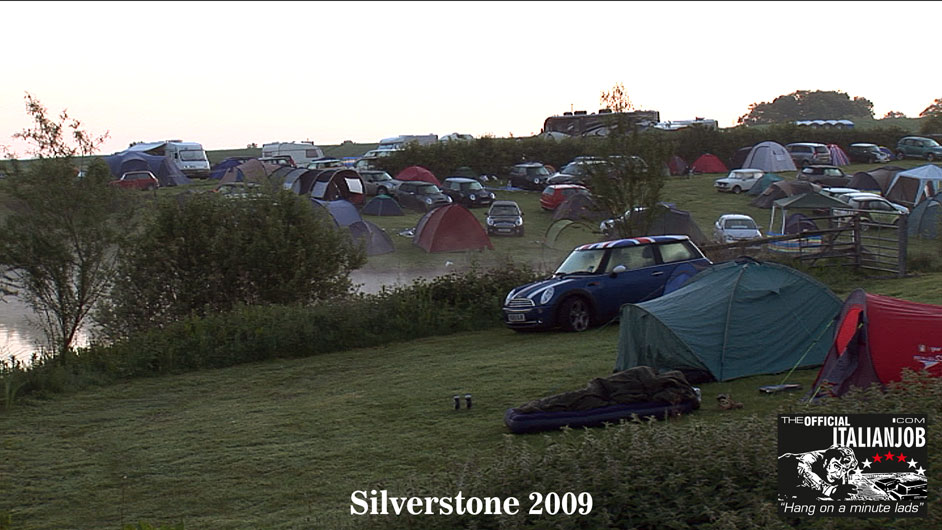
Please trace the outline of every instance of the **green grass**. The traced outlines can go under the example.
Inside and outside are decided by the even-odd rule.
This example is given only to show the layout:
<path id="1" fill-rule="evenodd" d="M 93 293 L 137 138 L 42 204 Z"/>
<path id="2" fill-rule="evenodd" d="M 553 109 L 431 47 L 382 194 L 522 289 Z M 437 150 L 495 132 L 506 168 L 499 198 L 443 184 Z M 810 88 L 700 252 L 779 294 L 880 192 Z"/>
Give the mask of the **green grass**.
<path id="1" fill-rule="evenodd" d="M 331 527 L 349 521 L 349 496 L 353 490 L 375 488 L 401 492 L 410 479 L 455 468 L 470 457 L 486 459 L 498 450 L 508 433 L 502 421 L 503 411 L 535 398 L 580 388 L 592 378 L 609 374 L 614 363 L 617 325 L 581 334 L 519 334 L 503 330 L 424 339 L 409 343 L 330 354 L 300 360 L 268 362 L 177 376 L 139 380 L 47 401 L 34 401 L 0 415 L 0 492 L 0 512 L 10 511 L 17 528 L 103 528 L 140 520 L 164 524 L 185 521 L 187 528 L 276 528 Z M 796 399 L 798 394 L 760 395 L 757 386 L 782 382 L 782 374 L 704 385 L 704 404 L 697 418 L 768 413 L 784 400 Z M 719 411 L 714 398 L 723 391 L 746 405 L 741 411 Z M 515 436 L 517 442 L 542 446 L 559 434 Z M 473 409 L 452 409 L 452 395 L 472 393 Z M 813 369 L 795 373 L 790 380 L 810 386 Z"/>

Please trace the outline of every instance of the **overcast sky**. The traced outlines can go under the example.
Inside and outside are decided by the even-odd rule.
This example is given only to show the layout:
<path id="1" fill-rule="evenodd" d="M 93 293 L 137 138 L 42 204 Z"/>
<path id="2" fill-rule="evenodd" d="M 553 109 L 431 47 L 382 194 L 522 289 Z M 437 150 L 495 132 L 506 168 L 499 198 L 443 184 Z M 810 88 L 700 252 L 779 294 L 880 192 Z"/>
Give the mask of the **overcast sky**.
<path id="1" fill-rule="evenodd" d="M 893 109 L 913 118 L 942 94 L 937 57 L 941 2 L 310 2 L 5 2 L 0 2 L 0 43 L 5 54 L 0 87 L 0 143 L 25 151 L 9 137 L 29 124 L 23 98 L 28 91 L 56 114 L 65 109 L 92 133 L 110 133 L 102 153 L 121 151 L 131 142 L 176 138 L 201 142 L 208 149 L 242 148 L 251 143 L 310 139 L 324 146 L 350 140 L 369 143 L 400 134 L 459 133 L 526 136 L 540 132 L 545 117 L 571 110 L 598 111 L 600 92 L 623 82 L 636 108 L 658 110 L 663 120 L 714 118 L 723 126 L 732 126 L 750 105 L 800 90 L 838 90 L 872 100 L 878 119 Z"/>

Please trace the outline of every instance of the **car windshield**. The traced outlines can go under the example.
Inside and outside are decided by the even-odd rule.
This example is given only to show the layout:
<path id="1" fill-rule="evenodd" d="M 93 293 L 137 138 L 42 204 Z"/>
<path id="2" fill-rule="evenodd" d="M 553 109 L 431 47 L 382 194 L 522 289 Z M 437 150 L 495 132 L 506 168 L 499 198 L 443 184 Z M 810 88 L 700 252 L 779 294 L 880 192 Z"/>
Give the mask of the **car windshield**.
<path id="1" fill-rule="evenodd" d="M 560 173 L 569 175 L 578 176 L 584 176 L 586 172 L 585 168 L 582 164 L 574 163 L 570 163 L 563 167 Z"/>
<path id="2" fill-rule="evenodd" d="M 597 272 L 601 261 L 605 252 L 604 248 L 595 250 L 574 250 L 558 268 L 555 273 L 556 275 L 573 274 L 589 274 Z"/>
<path id="3" fill-rule="evenodd" d="M 461 190 L 466 191 L 478 191 L 483 189 L 483 186 L 478 182 L 469 182 L 465 183 L 461 183 Z"/>
<path id="4" fill-rule="evenodd" d="M 417 188 L 417 194 L 433 194 L 441 192 L 439 188 L 433 184 L 428 184 L 426 185 L 422 185 Z"/>
<path id="5" fill-rule="evenodd" d="M 184 161 L 201 161 L 205 159 L 205 155 L 203 151 L 199 150 L 181 150 L 180 153 L 180 159 Z"/>
<path id="6" fill-rule="evenodd" d="M 532 177 L 537 176 L 535 177 L 544 176 L 549 176 L 550 174 L 548 170 L 543 166 L 537 167 L 527 167 L 527 175 Z"/>
<path id="7" fill-rule="evenodd" d="M 751 219 L 727 219 L 724 226 L 727 229 L 756 229 L 757 227 L 756 223 Z"/>
<path id="8" fill-rule="evenodd" d="M 932 139 L 928 139 L 924 144 L 925 147 L 940 147 L 940 144 L 936 141 Z"/>
<path id="9" fill-rule="evenodd" d="M 392 177 L 386 172 L 381 172 L 379 173 L 370 173 L 369 175 L 370 179 L 374 182 L 379 182 L 392 180 Z"/>
<path id="10" fill-rule="evenodd" d="M 519 211 L 516 207 L 512 206 L 495 206 L 490 210 L 490 215 L 495 216 L 514 216 L 519 215 Z"/>

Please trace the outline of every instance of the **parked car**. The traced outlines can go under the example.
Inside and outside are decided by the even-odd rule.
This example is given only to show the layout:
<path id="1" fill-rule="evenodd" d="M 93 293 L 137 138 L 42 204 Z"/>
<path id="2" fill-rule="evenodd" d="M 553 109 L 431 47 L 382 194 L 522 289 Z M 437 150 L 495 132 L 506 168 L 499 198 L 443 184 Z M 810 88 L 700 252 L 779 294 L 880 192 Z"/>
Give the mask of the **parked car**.
<path id="1" fill-rule="evenodd" d="M 549 185 L 543 191 L 540 198 L 540 204 L 543 209 L 549 211 L 553 211 L 563 202 L 571 196 L 577 193 L 588 193 L 589 191 L 586 187 L 574 184 L 559 184 L 557 185 Z"/>
<path id="2" fill-rule="evenodd" d="M 715 180 L 714 187 L 718 192 L 731 192 L 736 194 L 750 190 L 764 175 L 764 171 L 759 169 L 736 169 L 731 171 L 726 177 Z"/>
<path id="3" fill-rule="evenodd" d="M 452 203 L 451 198 L 441 192 L 441 191 L 436 185 L 420 181 L 407 181 L 401 183 L 399 187 L 393 192 L 393 196 L 397 199 L 401 206 L 418 211 L 427 212 L 437 207 L 447 205 Z"/>
<path id="4" fill-rule="evenodd" d="M 877 144 L 867 143 L 855 143 L 848 146 L 847 155 L 851 162 L 858 163 L 883 163 L 887 162 L 892 158 L 889 154 L 882 152 Z"/>
<path id="5" fill-rule="evenodd" d="M 470 208 L 477 206 L 486 206 L 491 204 L 495 198 L 494 194 L 484 189 L 483 185 L 476 179 L 461 177 L 448 177 L 442 183 L 442 192 L 451 198 L 452 201 L 466 206 Z"/>
<path id="6" fill-rule="evenodd" d="M 289 155 L 275 155 L 277 156 L 261 157 L 257 161 L 268 164 L 281 166 L 294 167 L 293 158 Z"/>
<path id="7" fill-rule="evenodd" d="M 610 174 L 622 164 L 626 164 L 646 170 L 648 166 L 643 159 L 637 156 L 630 156 L 612 156 L 605 158 L 586 156 L 576 157 L 547 180 L 547 185 L 562 184 L 576 184 L 584 186 L 588 186 L 593 173 L 606 170 Z"/>
<path id="8" fill-rule="evenodd" d="M 922 158 L 931 162 L 938 159 L 942 159 L 942 146 L 935 140 L 931 138 L 912 136 L 901 138 L 897 144 L 896 153 L 898 159 L 911 158 Z"/>
<path id="9" fill-rule="evenodd" d="M 615 317 L 623 304 L 640 302 L 661 296 L 668 281 L 682 274 L 691 276 L 711 263 L 687 236 L 668 235 L 616 240 L 583 245 L 575 248 L 556 270 L 552 278 L 516 287 L 507 294 L 503 306 L 504 323 L 514 330 L 551 328 L 557 326 L 570 331 L 583 331 L 592 325 L 605 322 Z"/>
<path id="10" fill-rule="evenodd" d="M 843 195 L 855 193 L 859 193 L 862 191 L 854 188 L 840 187 L 823 187 L 819 192 L 834 198 L 839 198 Z"/>
<path id="11" fill-rule="evenodd" d="M 524 225 L 523 212 L 515 201 L 496 200 L 492 203 L 487 213 L 485 222 L 488 235 L 503 234 L 522 236 L 524 235 Z"/>
<path id="12" fill-rule="evenodd" d="M 810 165 L 802 168 L 796 176 L 796 180 L 802 180 L 807 181 L 824 186 L 846 186 L 850 180 L 850 176 L 844 173 L 842 169 L 836 166 L 830 165 Z"/>
<path id="13" fill-rule="evenodd" d="M 356 171 L 359 174 L 364 185 L 364 190 L 367 195 L 380 195 L 384 194 L 391 195 L 403 182 L 392 178 L 389 173 L 383 170 L 365 169 L 360 169 Z"/>
<path id="14" fill-rule="evenodd" d="M 826 145 L 818 143 L 790 143 L 785 146 L 792 158 L 796 166 L 801 167 L 814 164 L 831 164 L 831 159 L 830 152 Z"/>
<path id="15" fill-rule="evenodd" d="M 155 190 L 160 187 L 158 179 L 151 171 L 141 170 L 143 171 L 132 171 L 124 173 L 120 178 L 109 182 L 110 185 L 128 189 L 151 190 Z"/>
<path id="16" fill-rule="evenodd" d="M 325 169 L 345 167 L 342 160 L 331 157 L 321 157 L 308 162 L 307 169 Z"/>
<path id="17" fill-rule="evenodd" d="M 725 214 L 720 216 L 714 224 L 713 239 L 719 243 L 729 243 L 746 240 L 761 238 L 762 234 L 754 219 L 747 215 L 739 214 Z"/>
<path id="18" fill-rule="evenodd" d="M 865 192 L 839 194 L 838 199 L 848 204 L 849 210 L 835 208 L 833 213 L 837 216 L 853 214 L 855 210 L 860 212 L 862 221 L 885 224 L 896 224 L 901 215 L 907 215 L 911 212 L 904 206 L 896 204 L 877 194 Z"/>
<path id="19" fill-rule="evenodd" d="M 552 175 L 549 171 L 542 163 L 536 162 L 529 162 L 516 165 L 512 167 L 508 177 L 508 182 L 511 186 L 529 190 L 540 191 L 544 189 L 547 184 L 547 179 Z"/>

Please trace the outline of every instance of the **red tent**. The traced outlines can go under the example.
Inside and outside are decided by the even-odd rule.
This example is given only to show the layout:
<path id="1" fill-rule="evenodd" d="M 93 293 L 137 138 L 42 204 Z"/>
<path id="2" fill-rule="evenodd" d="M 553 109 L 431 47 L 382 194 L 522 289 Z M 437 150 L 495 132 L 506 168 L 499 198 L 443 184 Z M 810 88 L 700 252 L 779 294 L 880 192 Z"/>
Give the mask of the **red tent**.
<path id="1" fill-rule="evenodd" d="M 395 179 L 403 181 L 424 181 L 440 187 L 441 183 L 430 170 L 420 166 L 409 166 L 398 173 L 395 177 Z"/>
<path id="2" fill-rule="evenodd" d="M 934 377 L 942 376 L 942 306 L 923 304 L 869 293 L 857 288 L 848 297 L 837 319 L 833 343 L 813 386 L 815 395 L 841 396 L 853 386 L 864 387 L 874 383 L 884 386 L 893 381 L 900 381 L 902 369 L 924 370 Z"/>
<path id="3" fill-rule="evenodd" d="M 697 159 L 691 166 L 692 171 L 695 173 L 726 173 L 729 171 L 723 162 L 719 158 L 712 154 L 706 153 L 697 158 Z"/>
<path id="4" fill-rule="evenodd" d="M 434 209 L 423 216 L 418 222 L 413 239 L 413 243 L 428 252 L 442 252 L 468 250 L 476 250 L 486 248 L 494 249 L 483 227 L 474 215 L 466 207 L 456 204 L 452 204 Z"/>

